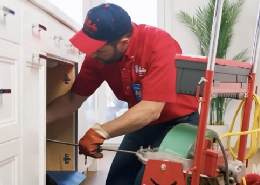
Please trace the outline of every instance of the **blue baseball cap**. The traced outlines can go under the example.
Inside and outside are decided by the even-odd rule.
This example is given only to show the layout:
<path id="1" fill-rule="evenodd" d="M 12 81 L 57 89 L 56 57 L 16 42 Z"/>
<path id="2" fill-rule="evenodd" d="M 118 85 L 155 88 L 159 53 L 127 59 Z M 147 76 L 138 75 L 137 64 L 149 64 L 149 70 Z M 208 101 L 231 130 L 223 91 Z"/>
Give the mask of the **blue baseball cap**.
<path id="1" fill-rule="evenodd" d="M 109 3 L 105 3 L 107 4 L 102 4 L 92 8 L 88 12 L 82 29 L 73 36 L 70 40 L 71 43 L 83 53 L 90 53 L 94 52 L 110 41 L 113 41 L 121 38 L 131 30 L 132 24 L 131 19 L 127 12 L 121 7 L 115 4 Z"/>

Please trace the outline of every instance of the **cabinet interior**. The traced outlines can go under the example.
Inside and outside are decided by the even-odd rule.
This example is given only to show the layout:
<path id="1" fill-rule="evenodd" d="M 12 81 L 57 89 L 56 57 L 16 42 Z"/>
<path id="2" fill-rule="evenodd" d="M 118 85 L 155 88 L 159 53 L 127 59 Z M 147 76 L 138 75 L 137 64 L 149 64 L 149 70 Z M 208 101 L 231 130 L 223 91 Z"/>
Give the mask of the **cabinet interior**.
<path id="1" fill-rule="evenodd" d="M 71 87 L 74 80 L 75 74 L 75 65 L 69 63 L 63 62 L 58 61 L 53 59 L 47 59 L 46 78 L 46 103 L 47 105 L 53 101 L 53 100 L 61 95 L 65 94 Z M 76 161 L 75 158 L 76 157 L 75 152 L 76 151 L 74 146 L 55 143 L 50 142 L 46 142 L 46 170 L 54 171 L 59 170 L 57 171 L 70 170 L 75 170 Z M 64 142 L 75 143 L 76 130 L 75 117 L 76 112 L 66 118 L 60 121 L 54 122 L 56 123 L 47 124 L 46 129 L 46 138 L 49 139 L 58 140 Z"/>

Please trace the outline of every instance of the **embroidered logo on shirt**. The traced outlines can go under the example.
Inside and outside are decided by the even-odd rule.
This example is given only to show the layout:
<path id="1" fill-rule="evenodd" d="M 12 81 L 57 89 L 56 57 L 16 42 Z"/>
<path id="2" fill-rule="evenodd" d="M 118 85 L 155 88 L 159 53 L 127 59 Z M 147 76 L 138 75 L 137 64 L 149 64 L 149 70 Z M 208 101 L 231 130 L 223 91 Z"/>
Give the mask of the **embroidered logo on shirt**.
<path id="1" fill-rule="evenodd" d="M 134 68 L 135 68 L 135 72 L 140 76 L 144 76 L 146 73 L 146 69 L 137 65 L 135 65 Z"/>
<path id="2" fill-rule="evenodd" d="M 138 73 L 139 71 L 138 65 L 135 65 L 134 68 L 135 68 L 135 72 Z"/>
<path id="3" fill-rule="evenodd" d="M 142 99 L 142 91 L 141 84 L 137 83 L 132 83 L 131 85 L 134 92 L 135 96 L 138 101 L 141 101 Z"/>

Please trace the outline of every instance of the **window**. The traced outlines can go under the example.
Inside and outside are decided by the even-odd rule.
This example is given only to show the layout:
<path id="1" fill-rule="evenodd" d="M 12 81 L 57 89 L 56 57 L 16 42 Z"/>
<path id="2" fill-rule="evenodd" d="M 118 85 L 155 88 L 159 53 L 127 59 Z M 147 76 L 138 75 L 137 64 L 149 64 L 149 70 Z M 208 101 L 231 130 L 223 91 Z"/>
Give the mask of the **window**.
<path id="1" fill-rule="evenodd" d="M 107 3 L 112 3 L 117 4 L 126 10 L 130 16 L 133 22 L 134 22 L 138 24 L 149 24 L 147 25 L 157 26 L 157 0 L 150 0 L 148 5 L 147 1 L 134 0 L 130 1 L 120 0 L 106 0 Z M 111 89 L 109 87 L 107 83 L 105 83 L 107 82 L 103 83 L 98 94 L 98 99 L 100 100 L 104 99 L 105 96 L 106 98 L 106 106 L 105 113 L 101 110 L 99 109 L 98 115 L 106 117 L 106 120 L 102 120 L 105 122 L 110 121 L 120 116 L 125 112 L 128 110 L 128 104 L 125 102 L 118 100 Z M 104 142 L 107 144 L 120 144 L 122 140 L 123 136 L 118 136 L 120 137 L 113 138 Z M 101 107 L 101 103 L 100 106 L 98 107 Z"/>

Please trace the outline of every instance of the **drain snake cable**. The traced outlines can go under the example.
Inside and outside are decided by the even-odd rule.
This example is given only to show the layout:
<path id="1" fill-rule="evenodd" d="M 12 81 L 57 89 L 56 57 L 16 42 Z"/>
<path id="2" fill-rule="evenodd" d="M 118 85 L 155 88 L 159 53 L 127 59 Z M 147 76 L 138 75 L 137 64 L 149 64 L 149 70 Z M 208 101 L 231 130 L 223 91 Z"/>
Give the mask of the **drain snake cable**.
<path id="1" fill-rule="evenodd" d="M 254 117 L 252 126 L 252 130 L 240 132 L 232 132 L 233 130 L 236 118 L 242 107 L 242 109 L 240 123 L 240 128 L 242 128 L 243 114 L 245 107 L 245 98 L 241 101 L 238 107 L 232 120 L 232 123 L 228 133 L 225 134 L 219 137 L 221 139 L 228 137 L 227 139 L 227 143 L 228 149 L 233 157 L 233 159 L 237 159 L 239 157 L 234 153 L 237 153 L 239 149 L 239 145 L 240 137 L 238 138 L 236 142 L 233 150 L 230 143 L 231 136 L 238 136 L 251 134 L 250 142 L 250 146 L 248 151 L 245 157 L 245 161 L 253 157 L 257 152 L 260 146 L 260 97 L 255 94 L 253 96 L 253 101 L 255 102 Z M 245 177 L 242 177 L 242 185 L 246 185 L 246 182 Z"/>

